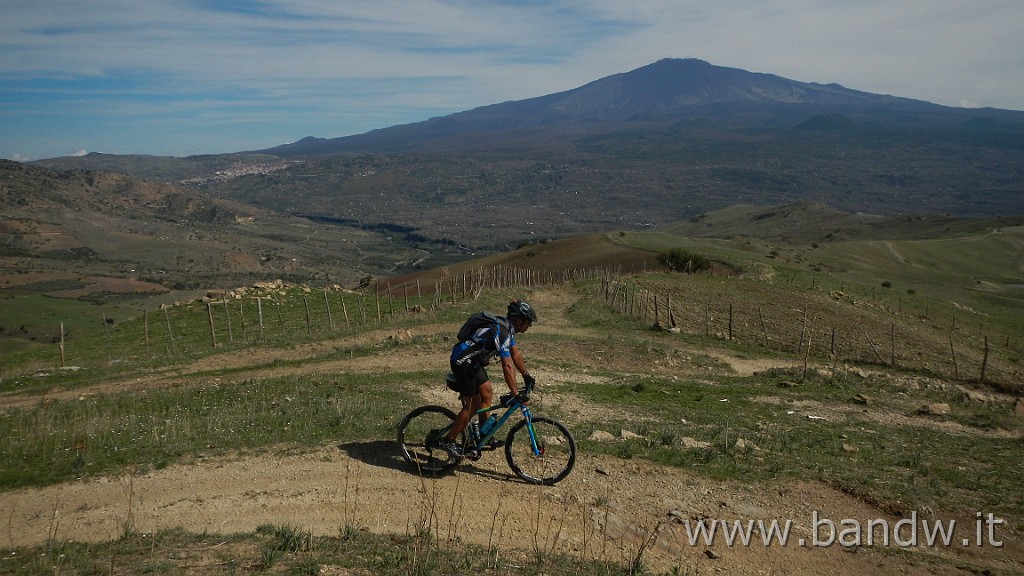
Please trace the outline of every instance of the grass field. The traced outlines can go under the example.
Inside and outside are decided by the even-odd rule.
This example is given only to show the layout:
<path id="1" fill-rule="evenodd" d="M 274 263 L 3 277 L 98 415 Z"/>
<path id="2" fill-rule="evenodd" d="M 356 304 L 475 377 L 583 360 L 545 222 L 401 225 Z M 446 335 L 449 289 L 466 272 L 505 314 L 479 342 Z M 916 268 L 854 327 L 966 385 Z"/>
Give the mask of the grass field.
<path id="1" fill-rule="evenodd" d="M 666 234 L 614 234 L 526 246 L 507 256 L 423 274 L 419 297 L 398 292 L 416 278 L 394 279 L 391 288 L 359 293 L 296 287 L 206 303 L 194 302 L 94 327 L 95 307 L 42 297 L 24 317 L 67 318 L 64 354 L 75 370 L 58 370 L 58 343 L 48 342 L 0 356 L 0 462 L 0 500 L 30 490 L 93 478 L 134 476 L 212 460 L 227 462 L 265 454 L 313 452 L 326 444 L 391 440 L 398 417 L 421 401 L 416 395 L 438 379 L 437 366 L 408 359 L 443 356 L 451 332 L 472 310 L 499 310 L 514 295 L 561 303 L 541 312 L 541 323 L 527 335 L 532 369 L 546 376 L 543 410 L 570 425 L 584 454 L 684 470 L 699 482 L 762 485 L 802 481 L 825 485 L 896 517 L 914 512 L 970 519 L 975 511 L 991 511 L 1005 519 L 1006 552 L 958 557 L 937 552 L 921 557 L 937 571 L 1023 572 L 1024 500 L 1018 482 L 1024 471 L 1024 417 L 1013 413 L 1023 371 L 1019 229 L 940 240 L 845 241 L 803 247 L 766 241 L 686 239 Z M 0 573 L 21 574 L 450 573 L 484 570 L 530 574 L 650 574 L 641 549 L 628 558 L 598 562 L 543 547 L 480 547 L 436 531 L 380 536 L 352 522 L 325 536 L 283 523 L 232 535 L 191 534 L 180 530 L 145 532 L 126 522 L 120 539 L 101 543 L 51 541 L 7 550 Z M 484 289 L 475 297 L 449 288 L 462 271 L 499 266 L 553 273 L 571 263 L 601 272 L 578 280 Z M 856 326 L 881 348 L 880 356 L 844 343 L 838 355 L 830 352 L 824 330 L 807 346 L 801 334 L 807 307 L 817 311 L 817 328 Z M 657 253 L 680 246 L 723 263 L 716 275 L 670 275 L 657 268 Z M 980 384 L 975 374 L 979 351 L 961 352 L 964 374 L 956 378 L 945 355 L 950 344 L 975 346 L 988 338 L 991 382 Z M 652 330 L 653 316 L 641 294 L 672 294 L 681 331 Z M 892 326 L 902 339 L 897 365 L 889 365 L 885 338 Z M 602 442 L 597 432 L 630 430 L 636 437 Z M 613 303 L 603 289 L 612 281 L 623 288 Z M 908 570 L 916 563 L 891 554 L 886 560 Z M 923 405 L 945 404 L 947 413 L 921 413 Z M 681 564 L 664 573 L 704 573 Z M 736 317 L 732 335 L 723 320 L 730 308 Z M 436 296 L 431 288 L 446 277 L 449 289 Z M 600 510 L 600 497 L 582 504 Z"/>

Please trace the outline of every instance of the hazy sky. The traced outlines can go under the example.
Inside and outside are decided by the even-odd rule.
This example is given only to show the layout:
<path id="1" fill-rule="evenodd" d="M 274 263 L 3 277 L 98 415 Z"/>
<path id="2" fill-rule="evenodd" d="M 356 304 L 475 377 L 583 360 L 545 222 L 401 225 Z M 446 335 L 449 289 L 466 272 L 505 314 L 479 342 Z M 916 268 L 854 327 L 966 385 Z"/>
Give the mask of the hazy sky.
<path id="1" fill-rule="evenodd" d="M 308 136 L 339 137 L 483 106 L 558 92 L 666 58 L 696 57 L 717 65 L 775 74 L 798 81 L 842 84 L 853 89 L 920 99 L 951 106 L 989 106 L 1024 111 L 1024 0 L 661 0 L 630 2 L 619 0 L 462 0 L 254 0 L 0 0 L 0 158 L 23 160 L 93 152 L 179 156 L 266 148 Z"/>

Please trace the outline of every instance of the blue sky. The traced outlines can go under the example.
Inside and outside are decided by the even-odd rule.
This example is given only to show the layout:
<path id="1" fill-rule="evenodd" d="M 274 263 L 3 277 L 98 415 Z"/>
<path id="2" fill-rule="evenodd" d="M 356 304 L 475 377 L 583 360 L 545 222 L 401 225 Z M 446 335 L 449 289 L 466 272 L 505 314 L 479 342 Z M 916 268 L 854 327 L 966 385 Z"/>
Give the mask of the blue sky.
<path id="1" fill-rule="evenodd" d="M 1024 2 L 1013 0 L 663 0 L 628 2 L 617 0 L 543 1 L 335 0 L 0 0 L 0 158 L 25 160 L 92 152 L 181 156 L 267 148 L 309 136 L 340 137 L 491 104 L 559 92 L 668 57 L 696 57 L 718 65 L 770 73 L 805 82 L 838 83 L 853 89 L 920 99 L 951 106 L 989 106 L 1024 111 Z"/>

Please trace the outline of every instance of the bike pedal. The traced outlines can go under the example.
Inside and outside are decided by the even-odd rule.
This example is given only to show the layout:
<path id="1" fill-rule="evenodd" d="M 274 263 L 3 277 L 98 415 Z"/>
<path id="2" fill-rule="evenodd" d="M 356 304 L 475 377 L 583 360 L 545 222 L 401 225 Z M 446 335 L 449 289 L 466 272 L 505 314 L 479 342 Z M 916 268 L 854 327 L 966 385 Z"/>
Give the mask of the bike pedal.
<path id="1" fill-rule="evenodd" d="M 470 460 L 475 461 L 480 460 L 482 456 L 481 452 L 475 449 L 471 448 L 467 448 L 464 453 L 464 457 Z"/>

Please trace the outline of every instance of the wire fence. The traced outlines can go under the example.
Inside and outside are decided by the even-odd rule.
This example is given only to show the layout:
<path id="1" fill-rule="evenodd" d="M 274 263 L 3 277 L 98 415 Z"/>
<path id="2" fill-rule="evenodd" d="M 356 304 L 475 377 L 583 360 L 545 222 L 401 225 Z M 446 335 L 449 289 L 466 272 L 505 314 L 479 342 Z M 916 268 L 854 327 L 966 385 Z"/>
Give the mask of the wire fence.
<path id="1" fill-rule="evenodd" d="M 1017 392 L 1021 375 L 1019 343 L 1007 335 L 998 342 L 988 337 L 983 322 L 969 320 L 966 314 L 938 313 L 931 305 L 915 306 L 898 298 L 894 302 L 874 299 L 871 293 L 854 294 L 838 290 L 788 290 L 786 299 L 780 300 L 778 290 L 765 283 L 727 277 L 691 279 L 682 276 L 669 282 L 610 276 L 600 282 L 598 295 L 621 314 L 665 329 L 758 347 L 768 351 L 838 363 L 871 364 L 922 372 L 963 381 L 975 381 L 998 385 Z"/>

